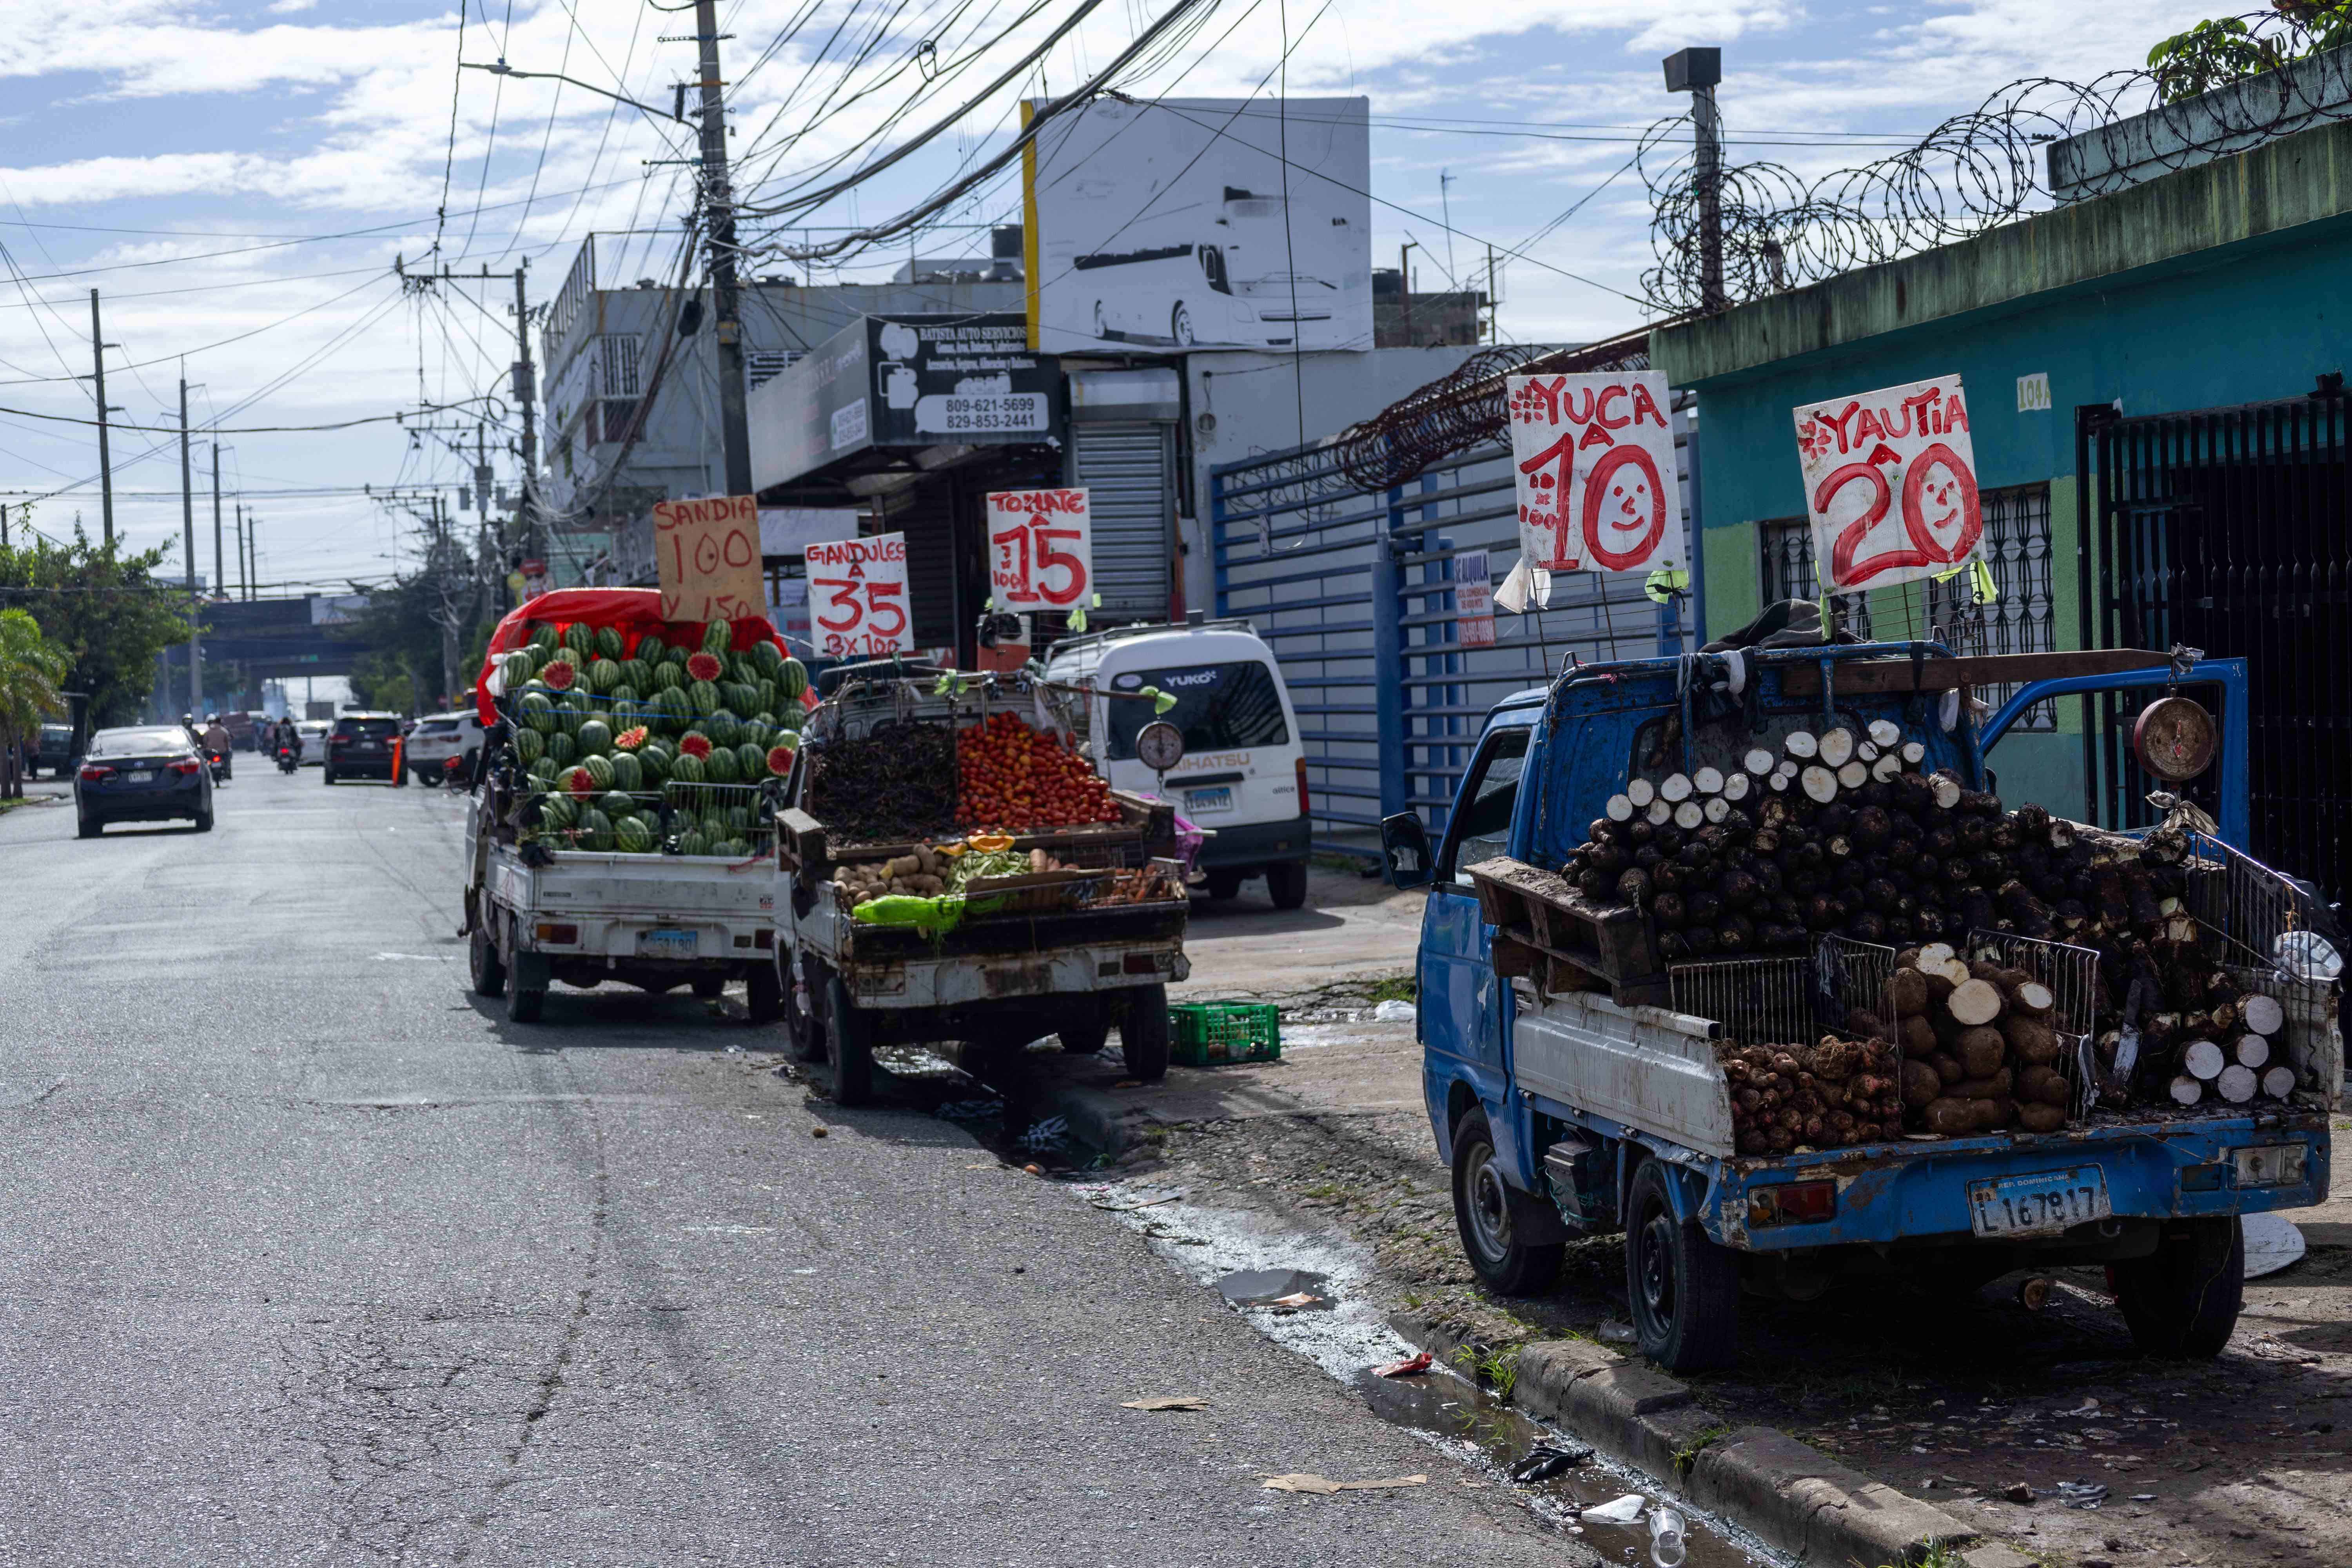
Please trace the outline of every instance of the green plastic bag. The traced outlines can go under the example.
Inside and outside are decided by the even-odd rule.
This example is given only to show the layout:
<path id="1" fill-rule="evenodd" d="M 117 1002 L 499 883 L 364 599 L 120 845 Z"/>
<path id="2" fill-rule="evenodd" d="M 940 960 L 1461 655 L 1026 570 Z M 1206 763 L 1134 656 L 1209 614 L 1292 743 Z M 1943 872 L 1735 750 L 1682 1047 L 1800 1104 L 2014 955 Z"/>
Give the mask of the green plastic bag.
<path id="1" fill-rule="evenodd" d="M 912 928 L 929 934 L 938 934 L 954 929 L 962 917 L 964 900 L 960 896 L 947 895 L 933 897 L 893 894 L 872 899 L 856 908 L 852 918 L 863 923 Z"/>

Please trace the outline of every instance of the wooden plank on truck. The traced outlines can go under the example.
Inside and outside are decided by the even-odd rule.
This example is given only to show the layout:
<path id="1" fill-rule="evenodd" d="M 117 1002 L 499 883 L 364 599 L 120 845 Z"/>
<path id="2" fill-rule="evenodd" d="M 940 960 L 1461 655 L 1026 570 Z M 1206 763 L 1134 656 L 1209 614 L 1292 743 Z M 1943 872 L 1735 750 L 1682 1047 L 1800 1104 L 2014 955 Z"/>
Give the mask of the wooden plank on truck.
<path id="1" fill-rule="evenodd" d="M 2096 649 L 2091 650 L 1958 657 L 1928 657 L 1916 662 L 1905 658 L 1838 661 L 1833 669 L 1834 689 L 1840 697 L 1912 692 L 2010 684 L 2165 668 L 2172 662 L 2168 655 L 2136 649 Z M 1821 690 L 1821 668 L 1817 663 L 1791 665 L 1783 670 L 1783 692 L 1791 697 L 1817 696 Z"/>
<path id="2" fill-rule="evenodd" d="M 1504 856 L 1468 868 L 1487 922 L 1510 933 L 1511 939 L 1605 981 L 1623 999 L 1651 1000 L 1664 991 L 1665 978 L 1648 918 L 1632 905 L 1601 905 L 1588 900 L 1568 879 Z M 1549 964 L 1528 971 L 1532 973 L 1568 973 Z"/>

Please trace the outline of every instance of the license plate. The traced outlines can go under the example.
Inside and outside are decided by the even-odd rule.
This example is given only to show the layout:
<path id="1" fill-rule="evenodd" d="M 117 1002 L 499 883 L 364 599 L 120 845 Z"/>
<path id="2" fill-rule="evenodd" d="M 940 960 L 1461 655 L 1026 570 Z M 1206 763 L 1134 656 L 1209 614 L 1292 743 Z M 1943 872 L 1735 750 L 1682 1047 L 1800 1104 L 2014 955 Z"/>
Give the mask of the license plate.
<path id="1" fill-rule="evenodd" d="M 695 931 L 679 930 L 652 930 L 638 932 L 635 942 L 637 954 L 642 957 L 666 959 L 694 959 L 698 954 L 698 937 Z"/>
<path id="2" fill-rule="evenodd" d="M 1981 1237 L 2055 1231 L 2111 1215 L 2112 1211 L 2103 1171 L 2096 1165 L 1971 1183 L 1969 1189 L 1972 1231 Z"/>
<path id="3" fill-rule="evenodd" d="M 131 784 L 141 784 L 152 782 L 156 778 L 157 773 L 153 770 L 133 770 L 125 772 L 122 775 L 123 782 Z"/>
<path id="4" fill-rule="evenodd" d="M 382 743 L 374 741 L 362 741 L 356 743 L 356 750 L 371 752 L 382 750 Z"/>
<path id="5" fill-rule="evenodd" d="M 1186 792 L 1186 807 L 1188 815 L 1196 816 L 1234 810 L 1233 793 L 1230 785 Z"/>

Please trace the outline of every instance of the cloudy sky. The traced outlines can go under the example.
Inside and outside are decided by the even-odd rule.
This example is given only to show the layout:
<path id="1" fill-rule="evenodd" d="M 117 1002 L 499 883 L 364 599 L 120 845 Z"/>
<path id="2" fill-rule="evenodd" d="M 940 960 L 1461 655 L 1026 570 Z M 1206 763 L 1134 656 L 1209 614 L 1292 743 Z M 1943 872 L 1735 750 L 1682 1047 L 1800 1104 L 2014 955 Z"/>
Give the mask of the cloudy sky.
<path id="1" fill-rule="evenodd" d="M 133 0 L 79 11 L 0 1 L 0 498 L 46 533 L 100 529 L 96 445 L 89 415 L 89 289 L 102 291 L 111 402 L 127 426 L 171 425 L 184 365 L 192 421 L 221 429 L 223 491 L 257 511 L 264 581 L 303 586 L 380 578 L 415 554 L 415 519 L 360 491 L 457 481 L 462 461 L 438 440 L 379 422 L 326 433 L 262 429 L 373 419 L 426 402 L 467 405 L 437 426 L 509 416 L 493 395 L 513 353 L 508 287 L 404 294 L 392 263 L 430 256 L 461 269 L 530 268 L 534 304 L 557 286 L 586 232 L 598 231 L 607 281 L 661 272 L 677 249 L 685 129 L 575 88 L 457 69 L 461 60 L 562 73 L 666 109 L 693 65 L 691 14 L 633 0 L 467 0 L 469 11 L 410 0 L 212 5 Z M 1275 91 L 1286 73 L 1292 94 L 1365 94 L 1372 102 L 1375 259 L 1413 238 L 1421 289 L 1518 248 L 1580 199 L 1587 204 L 1502 270 L 1502 328 L 1515 341 L 1580 340 L 1635 325 L 1649 238 L 1641 186 L 1624 168 L 1639 128 L 1682 107 L 1664 91 L 1658 59 L 1685 44 L 1722 45 L 1733 159 L 1776 159 L 1813 174 L 1884 153 L 2018 76 L 2087 77 L 2139 62 L 2151 41 L 2214 9 L 2188 0 L 2147 0 L 2128 11 L 1997 0 L 1913 0 L 1897 5 L 1789 0 L 1219 0 L 1132 91 L 1218 98 Z M 839 174 L 974 97 L 1081 0 L 721 0 L 733 152 L 756 198 Z M 1165 6 L 1158 0 L 1099 0 L 1075 33 L 925 150 L 799 223 L 870 224 L 923 198 L 1001 145 L 1023 94 L 1064 92 L 1099 68 Z M 118 530 L 140 545 L 180 536 L 177 437 L 122 428 L 114 435 Z M 947 216 L 975 227 L 923 246 L 929 256 L 1019 214 L 1010 175 L 978 189 Z M 197 437 L 198 570 L 211 572 L 210 434 Z M 873 276 L 905 255 L 898 249 L 818 279 Z"/>

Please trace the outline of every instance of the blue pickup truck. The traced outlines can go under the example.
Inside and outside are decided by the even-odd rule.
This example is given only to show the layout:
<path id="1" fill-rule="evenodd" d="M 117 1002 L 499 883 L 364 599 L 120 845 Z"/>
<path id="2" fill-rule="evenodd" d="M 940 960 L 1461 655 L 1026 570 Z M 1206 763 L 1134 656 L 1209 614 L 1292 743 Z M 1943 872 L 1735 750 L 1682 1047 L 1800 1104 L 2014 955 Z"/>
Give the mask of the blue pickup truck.
<path id="1" fill-rule="evenodd" d="M 1499 1294 L 1534 1294 L 1549 1285 L 1569 1239 L 1622 1231 L 1632 1315 L 1643 1353 L 1675 1370 L 1724 1364 L 1734 1355 L 1741 1290 L 1808 1300 L 1839 1279 L 1876 1275 L 1970 1289 L 2014 1269 L 2105 1263 L 2135 1341 L 2153 1354 L 2212 1356 L 2226 1342 L 2241 1305 L 2244 1247 L 2240 1215 L 2320 1204 L 2328 1194 L 2329 1120 L 2344 1074 L 2333 987 L 2288 960 L 2311 951 L 2290 934 L 2327 921 L 2309 889 L 2243 856 L 2245 707 L 2241 661 L 2167 666 L 2162 656 L 2060 655 L 1954 659 L 1939 646 L 1907 644 L 1803 647 L 1583 666 L 1499 704 L 1487 718 L 1439 843 L 1412 812 L 1382 825 L 1390 880 L 1429 889 L 1417 964 L 1426 1102 L 1441 1155 L 1451 1163 L 1458 1230 L 1475 1272 Z M 1986 749 L 2028 704 L 2068 693 L 2163 684 L 2184 678 L 2225 688 L 2214 832 L 2194 836 L 2179 909 L 2247 990 L 2279 1003 L 2279 1060 L 2294 1069 L 2261 1099 L 2181 1104 L 2097 1094 L 2089 999 L 2072 1025 L 2082 1092 L 2059 1130 L 1934 1134 L 1873 1126 L 1867 1142 L 1755 1152 L 1738 1139 L 1726 1042 L 1758 1030 L 1774 1043 L 1845 1016 L 1830 994 L 1872 945 L 1782 929 L 1776 953 L 1659 961 L 1656 974 L 1600 978 L 1657 931 L 1585 923 L 1584 936 L 1496 925 L 1493 866 L 1557 873 L 1600 823 L 1626 816 L 1717 822 L 1795 785 L 1784 762 L 1832 731 L 1885 742 L 1897 766 L 1989 792 Z M 2024 679 L 2015 700 L 1979 725 L 1970 687 Z M 1798 997 L 1799 1025 L 1764 1025 L 1782 988 Z M 1669 804 L 1640 783 L 1669 768 L 1685 796 Z M 1872 971 L 1850 1002 L 1872 1005 L 1884 969 Z M 2083 951 L 2051 943 L 2042 958 L 2084 958 Z M 2072 988 L 2096 992 L 2095 970 Z"/>

